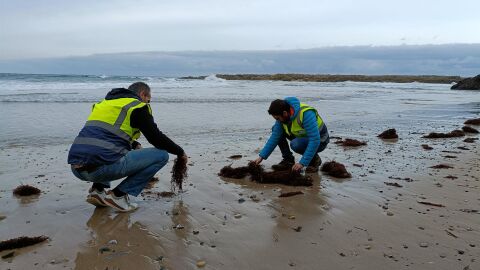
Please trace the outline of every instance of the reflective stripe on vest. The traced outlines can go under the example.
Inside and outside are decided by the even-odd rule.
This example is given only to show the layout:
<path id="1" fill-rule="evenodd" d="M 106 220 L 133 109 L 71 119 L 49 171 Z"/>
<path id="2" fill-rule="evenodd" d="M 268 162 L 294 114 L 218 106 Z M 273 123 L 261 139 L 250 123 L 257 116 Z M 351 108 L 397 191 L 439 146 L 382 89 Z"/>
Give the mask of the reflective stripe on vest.
<path id="1" fill-rule="evenodd" d="M 91 145 L 111 150 L 112 151 L 121 154 L 125 154 L 129 151 L 128 150 L 121 146 L 116 146 L 115 144 L 102 140 L 93 138 L 83 137 L 78 137 L 74 140 L 73 144 Z"/>
<path id="2" fill-rule="evenodd" d="M 317 118 L 317 126 L 319 130 L 319 131 L 323 129 L 324 123 L 322 119 L 314 108 L 302 103 L 300 107 L 300 111 L 297 113 L 297 117 L 293 121 L 288 124 L 282 124 L 284 130 L 288 136 L 302 137 L 306 137 L 306 132 L 304 128 L 303 127 L 303 116 L 305 111 L 311 110 L 315 111 Z"/>

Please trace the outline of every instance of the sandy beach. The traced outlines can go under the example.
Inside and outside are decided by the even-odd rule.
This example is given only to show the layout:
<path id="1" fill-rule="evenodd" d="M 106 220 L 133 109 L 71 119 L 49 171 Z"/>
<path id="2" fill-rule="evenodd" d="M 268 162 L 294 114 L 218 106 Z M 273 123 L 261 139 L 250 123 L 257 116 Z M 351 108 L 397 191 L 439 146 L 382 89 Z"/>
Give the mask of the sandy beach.
<path id="1" fill-rule="evenodd" d="M 465 120 L 479 116 L 480 106 L 467 96 L 457 99 L 445 85 L 439 90 L 424 90 L 397 98 L 398 89 L 390 90 L 377 86 L 370 93 L 359 85 L 334 99 L 323 99 L 335 85 L 300 84 L 285 86 L 273 94 L 268 92 L 254 102 L 239 102 L 220 103 L 216 109 L 223 117 L 212 123 L 204 116 L 215 111 L 203 103 L 175 103 L 181 114 L 172 114 L 173 104 L 153 103 L 154 114 L 161 123 L 161 128 L 185 148 L 190 158 L 189 175 L 184 191 L 169 199 L 148 194 L 138 197 L 140 208 L 132 213 L 117 213 L 107 208 L 96 209 L 84 201 L 89 184 L 75 179 L 65 161 L 69 147 L 68 136 L 57 144 L 43 145 L 13 144 L 10 138 L 2 147 L 0 181 L 0 240 L 23 236 L 49 236 L 49 241 L 33 246 L 15 250 L 12 257 L 0 260 L 1 269 L 198 269 L 197 263 L 204 262 L 203 269 L 480 269 L 480 155 L 479 140 L 469 143 L 463 142 L 465 138 L 480 138 L 476 133 L 459 138 L 427 139 L 421 137 L 430 132 L 448 132 L 462 127 Z M 265 112 L 268 98 L 299 88 L 303 89 L 291 94 L 303 97 L 323 113 L 332 136 L 367 141 L 367 146 L 347 148 L 331 143 L 321 156 L 324 162 L 334 160 L 343 163 L 352 175 L 350 179 L 337 179 L 320 173 L 311 175 L 314 179 L 313 187 L 293 187 L 252 183 L 248 178 L 237 180 L 218 177 L 217 173 L 225 165 L 242 166 L 254 159 L 268 137 L 272 120 Z M 66 104 L 77 112 L 71 117 L 79 122 L 68 128 L 68 134 L 78 132 L 87 114 L 90 102 Z M 174 157 L 157 175 L 160 180 L 150 192 L 170 191 L 170 171 Z M 11 191 L 20 184 L 30 184 L 43 190 L 39 196 L 24 198 L 14 196 Z M 396 128 L 399 140 L 382 140 L 376 135 L 389 128 Z M 195 116 L 183 123 L 194 127 L 182 133 L 183 124 L 171 124 L 166 119 L 188 119 L 190 114 Z M 281 159 L 277 149 L 264 164 L 267 169 Z M 299 196 L 279 198 L 280 192 L 303 191 Z M 451 165 L 451 169 L 435 169 L 430 167 L 440 164 Z M 243 82 L 256 89 L 268 84 Z M 49 104 L 63 113 L 63 104 Z M 7 111 L 18 104 L 2 103 Z M 242 155 L 241 159 L 233 160 L 227 157 L 235 154 Z M 433 150 L 424 150 L 421 144 L 428 144 Z M 311 92 L 308 87 L 317 88 L 319 92 Z M 1 257 L 12 251 L 2 251 Z M 243 117 L 235 115 L 240 109 Z M 366 91 L 368 96 L 357 96 Z M 156 96 L 162 98 L 162 89 Z"/>

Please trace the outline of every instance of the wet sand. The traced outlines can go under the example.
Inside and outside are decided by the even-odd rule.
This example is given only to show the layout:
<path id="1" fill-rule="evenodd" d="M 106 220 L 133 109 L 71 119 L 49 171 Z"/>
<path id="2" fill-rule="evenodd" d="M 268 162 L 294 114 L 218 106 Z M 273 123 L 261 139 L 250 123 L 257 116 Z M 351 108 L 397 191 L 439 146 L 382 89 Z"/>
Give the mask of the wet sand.
<path id="1" fill-rule="evenodd" d="M 480 117 L 480 105 L 476 93 L 449 91 L 448 87 L 431 85 L 350 84 L 346 86 L 305 83 L 285 84 L 257 82 L 221 82 L 214 88 L 181 88 L 186 93 L 159 88 L 156 99 L 171 98 L 162 103 L 154 102 L 152 107 L 160 128 L 186 149 L 190 157 L 189 177 L 184 184 L 184 192 L 172 198 L 151 195 L 138 198 L 141 207 L 133 213 L 120 214 L 108 209 L 96 209 L 84 201 L 90 185 L 74 177 L 65 162 L 69 145 L 91 109 L 91 103 L 60 102 L 44 103 L 33 102 L 1 103 L 0 110 L 16 117 L 7 119 L 0 149 L 0 241 L 22 236 L 48 236 L 51 240 L 37 245 L 16 250 L 13 257 L 0 260 L 0 269 L 197 269 L 196 263 L 204 260 L 206 269 L 479 269 L 480 247 L 480 141 L 464 142 L 465 138 L 480 138 L 476 133 L 457 138 L 429 139 L 421 137 L 431 132 L 447 132 L 462 128 L 465 119 Z M 345 165 L 352 178 L 336 179 L 321 173 L 311 175 L 314 181 L 312 187 L 295 187 L 259 184 L 246 179 L 237 180 L 221 178 L 217 175 L 221 168 L 230 164 L 234 167 L 244 166 L 255 158 L 268 137 L 273 120 L 265 112 L 271 98 L 294 94 L 320 110 L 332 136 L 354 139 L 368 143 L 360 147 L 343 147 L 332 142 L 321 155 L 323 162 L 335 160 Z M 151 191 L 156 192 L 169 191 L 173 156 L 169 164 L 157 174 L 160 180 Z M 25 198 L 13 196 L 12 190 L 23 183 L 42 189 L 41 195 Z M 376 136 L 389 128 L 396 128 L 399 139 L 383 140 Z M 267 167 L 281 160 L 277 149 L 263 164 Z M 282 192 L 304 192 L 293 197 L 278 197 Z M 450 165 L 452 169 L 435 169 L 430 167 L 441 164 Z M 418 202 L 438 204 L 444 207 L 423 204 Z M 425 150 L 422 145 L 429 145 L 432 150 Z M 212 115 L 221 116 L 212 121 Z M 10 252 L 2 251 L 0 257 Z M 235 154 L 243 157 L 232 159 Z"/>
<path id="2" fill-rule="evenodd" d="M 222 179 L 216 175 L 222 166 L 233 162 L 235 166 L 240 166 L 255 158 L 259 142 L 253 142 L 240 152 L 233 144 L 220 146 L 212 150 L 198 148 L 191 155 L 190 176 L 185 186 L 185 192 L 172 198 L 140 198 L 140 209 L 132 213 L 116 213 L 109 208 L 96 209 L 84 201 L 88 184 L 74 178 L 64 163 L 68 146 L 4 149 L 2 161 L 8 168 L 2 176 L 0 196 L 0 214 L 6 218 L 1 220 L 0 233 L 2 240 L 22 236 L 46 235 L 51 238 L 48 242 L 17 250 L 12 258 L 0 260 L 0 269 L 114 269 L 196 269 L 197 261 L 206 261 L 205 269 L 393 269 L 478 269 L 480 265 L 480 195 L 479 143 L 464 143 L 462 138 L 440 139 L 421 139 L 422 132 L 407 132 L 406 125 L 397 130 L 401 139 L 387 142 L 375 137 L 385 126 L 381 126 L 359 135 L 355 139 L 367 141 L 368 145 L 357 149 L 346 149 L 332 143 L 322 156 L 324 161 L 334 159 L 346 165 L 352 175 L 351 179 L 342 180 L 319 174 L 313 174 L 315 184 L 311 187 L 290 187 L 278 185 L 261 185 L 247 180 Z M 12 196 L 12 190 L 20 183 L 34 185 L 42 190 L 42 195 L 30 198 L 20 198 Z M 151 191 L 166 191 L 170 189 L 170 173 L 172 162 L 158 174 L 160 181 Z M 305 194 L 283 198 L 278 197 L 281 192 L 301 191 Z M 454 169 L 433 169 L 428 167 L 442 163 L 452 165 Z M 264 163 L 270 165 L 280 160 L 278 153 Z M 441 204 L 446 207 L 422 205 L 419 200 Z M 242 154 L 243 158 L 233 161 L 228 157 L 234 154 Z M 357 133 L 339 134 L 332 132 L 337 136 L 353 137 Z M 403 187 L 388 186 L 384 182 L 396 182 Z M 433 149 L 427 152 L 420 144 L 429 144 Z M 446 176 L 459 177 L 452 180 Z M 470 150 L 459 150 L 463 146 Z"/>

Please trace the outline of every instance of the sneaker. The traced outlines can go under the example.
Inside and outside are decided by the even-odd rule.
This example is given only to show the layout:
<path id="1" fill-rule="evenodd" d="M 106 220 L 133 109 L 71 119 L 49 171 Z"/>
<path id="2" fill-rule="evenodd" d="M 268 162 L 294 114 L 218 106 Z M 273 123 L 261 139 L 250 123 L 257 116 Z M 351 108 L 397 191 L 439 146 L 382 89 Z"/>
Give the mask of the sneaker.
<path id="1" fill-rule="evenodd" d="M 283 159 L 282 161 L 277 164 L 273 165 L 272 166 L 271 168 L 276 171 L 288 170 L 292 168 L 292 167 L 295 163 L 294 160 L 287 159 Z"/>
<path id="2" fill-rule="evenodd" d="M 107 205 L 105 202 L 105 198 L 107 194 L 105 190 L 101 191 L 99 191 L 96 189 L 91 188 L 89 191 L 89 195 L 87 196 L 86 201 L 91 204 L 98 207 L 106 207 Z"/>
<path id="3" fill-rule="evenodd" d="M 318 172 L 320 166 L 322 162 L 322 161 L 318 154 L 316 154 L 310 163 L 307 167 L 305 171 L 308 173 L 313 173 Z"/>
<path id="4" fill-rule="evenodd" d="M 106 196 L 104 200 L 107 205 L 121 212 L 127 212 L 135 210 L 138 208 L 138 204 L 131 202 L 129 197 L 127 193 L 126 195 L 120 197 L 116 197 L 112 191 L 109 191 Z"/>

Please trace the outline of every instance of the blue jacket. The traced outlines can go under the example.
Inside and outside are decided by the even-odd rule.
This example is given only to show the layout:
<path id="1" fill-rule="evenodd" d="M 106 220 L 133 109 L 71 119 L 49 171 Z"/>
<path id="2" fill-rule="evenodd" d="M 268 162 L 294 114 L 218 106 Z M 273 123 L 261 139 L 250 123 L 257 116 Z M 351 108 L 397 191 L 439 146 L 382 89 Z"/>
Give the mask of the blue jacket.
<path id="1" fill-rule="evenodd" d="M 316 154 L 321 142 L 321 135 L 328 138 L 328 133 L 326 130 L 326 124 L 320 131 L 318 128 L 316 114 L 314 111 L 310 110 L 304 113 L 303 120 L 303 126 L 306 131 L 308 140 L 308 145 L 299 163 L 304 166 L 308 166 L 315 155 Z M 276 121 L 272 129 L 272 133 L 266 144 L 262 150 L 258 155 L 264 159 L 267 159 L 273 151 L 278 144 L 282 136 L 286 135 L 283 129 L 281 121 Z M 285 100 L 294 110 L 294 114 L 290 118 L 291 121 L 295 119 L 300 110 L 300 101 L 295 97 L 286 97 Z"/>

